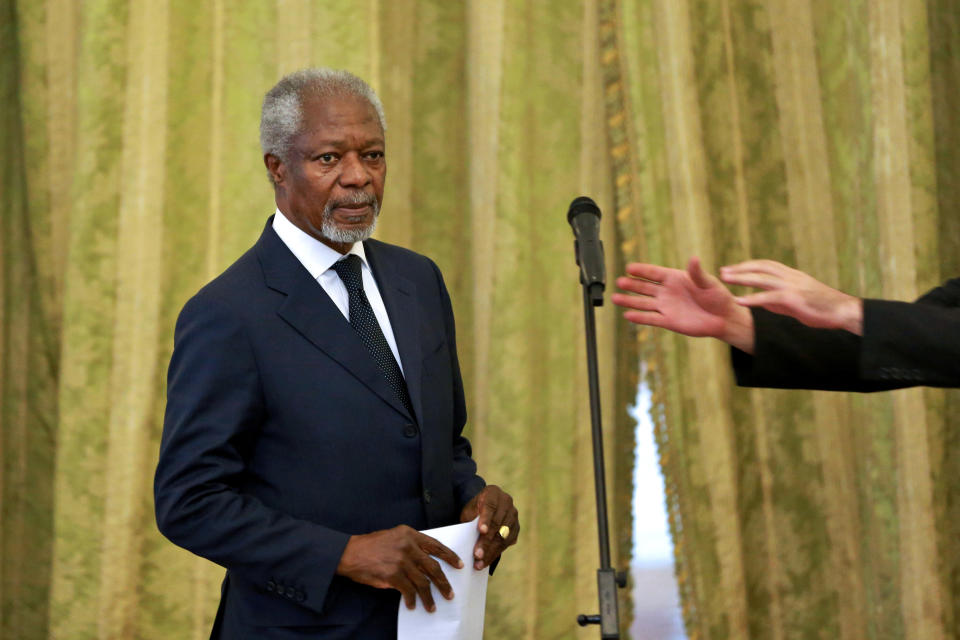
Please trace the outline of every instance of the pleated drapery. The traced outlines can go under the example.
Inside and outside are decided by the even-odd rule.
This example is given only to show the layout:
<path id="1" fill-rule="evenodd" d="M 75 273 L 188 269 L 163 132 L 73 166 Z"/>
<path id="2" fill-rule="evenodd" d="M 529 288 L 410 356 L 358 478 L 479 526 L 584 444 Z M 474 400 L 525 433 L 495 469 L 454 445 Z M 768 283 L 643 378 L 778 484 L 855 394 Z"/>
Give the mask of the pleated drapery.
<path id="1" fill-rule="evenodd" d="M 278 0 L 271 2 L 86 0 L 4 1 L 0 2 L 0 134 L 3 140 L 0 278 L 0 636 L 14 638 L 204 638 L 210 631 L 223 570 L 164 541 L 153 523 L 151 484 L 162 422 L 165 376 L 176 315 L 188 297 L 251 246 L 274 207 L 257 140 L 262 94 L 285 73 L 310 64 L 346 68 L 370 81 L 382 97 L 388 118 L 388 176 L 379 237 L 427 254 L 441 265 L 455 306 L 470 415 L 468 429 L 483 476 L 513 493 L 521 513 L 522 537 L 491 580 L 486 626 L 488 638 L 562 638 L 576 634 L 576 613 L 595 613 L 597 551 L 580 293 L 565 207 L 584 192 L 608 207 L 610 198 L 595 2 L 383 0 L 337 3 Z M 603 308 L 599 325 L 615 549 L 628 552 L 632 426 L 625 412 L 633 392 L 616 383 L 616 367 L 629 366 L 617 350 L 616 312 Z M 608 246 L 617 246 L 613 216 L 608 217 Z"/>
<path id="2" fill-rule="evenodd" d="M 865 296 L 910 299 L 960 272 L 960 216 L 957 195 L 958 34 L 960 5 L 950 2 L 906 0 L 831 2 L 812 0 L 617 0 L 602 3 L 601 31 L 616 205 L 625 257 L 678 267 L 697 254 L 710 269 L 756 256 L 784 261 L 846 291 Z M 956 497 L 960 487 L 955 448 L 960 427 L 960 397 L 956 391 L 917 389 L 865 396 L 818 392 L 744 390 L 733 387 L 727 350 L 717 343 L 646 330 L 637 333 L 653 398 L 687 632 L 691 638 L 829 638 L 834 639 L 947 638 L 960 636 Z"/>
<path id="3" fill-rule="evenodd" d="M 174 547 L 155 532 L 151 494 L 174 321 L 182 302 L 252 245 L 273 205 L 257 142 L 260 99 L 281 74 L 309 64 L 346 68 L 371 81 L 387 106 L 389 172 L 379 237 L 433 256 L 445 274 L 456 312 L 470 418 L 467 431 L 484 475 L 515 495 L 523 534 L 490 583 L 487 638 L 593 638 L 597 629 L 578 630 L 575 614 L 596 612 L 596 545 L 581 301 L 565 210 L 573 196 L 591 195 L 604 211 L 608 282 L 628 259 L 680 266 L 694 253 L 711 269 L 750 257 L 781 259 L 853 294 L 908 299 L 960 272 L 960 54 L 960 5 L 950 0 L 468 0 L 266 1 L 0 0 L 0 301 L 0 637 L 21 638 L 204 638 L 210 630 L 223 570 Z M 736 389 L 723 346 L 632 327 L 608 306 L 599 309 L 599 338 L 615 565 L 629 562 L 632 427 L 626 412 L 640 376 L 650 385 L 687 632 L 690 638 L 922 639 L 960 637 L 958 391 L 919 389 L 869 395 Z"/>

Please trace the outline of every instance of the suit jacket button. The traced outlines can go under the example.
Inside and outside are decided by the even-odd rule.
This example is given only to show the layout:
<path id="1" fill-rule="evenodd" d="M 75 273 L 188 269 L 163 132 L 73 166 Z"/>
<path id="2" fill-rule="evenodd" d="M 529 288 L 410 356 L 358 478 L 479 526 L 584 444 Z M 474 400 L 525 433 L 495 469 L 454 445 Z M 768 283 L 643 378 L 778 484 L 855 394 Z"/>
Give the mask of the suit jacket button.
<path id="1" fill-rule="evenodd" d="M 412 438 L 416 436 L 418 432 L 417 428 L 414 424 L 408 423 L 404 425 L 403 434 L 405 437 Z"/>
<path id="2" fill-rule="evenodd" d="M 432 498 L 432 494 L 430 490 L 426 488 L 423 492 L 423 496 L 424 502 L 428 504 L 431 502 Z"/>
<path id="3" fill-rule="evenodd" d="M 266 588 L 268 592 L 274 592 L 276 589 L 276 583 L 271 580 L 267 582 Z"/>
<path id="4" fill-rule="evenodd" d="M 295 589 L 292 587 L 287 587 L 285 592 L 285 596 L 288 598 L 293 598 L 295 594 Z"/>
<path id="5" fill-rule="evenodd" d="M 296 600 L 301 603 L 305 601 L 306 600 L 306 596 L 304 592 L 300 591 L 299 590 L 296 594 Z"/>

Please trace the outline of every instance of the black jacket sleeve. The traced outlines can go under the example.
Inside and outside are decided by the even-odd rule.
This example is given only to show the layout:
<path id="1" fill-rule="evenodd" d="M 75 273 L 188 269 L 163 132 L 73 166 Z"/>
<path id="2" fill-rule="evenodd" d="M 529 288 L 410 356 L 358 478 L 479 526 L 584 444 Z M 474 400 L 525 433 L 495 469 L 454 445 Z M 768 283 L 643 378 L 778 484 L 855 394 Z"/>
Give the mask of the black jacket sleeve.
<path id="1" fill-rule="evenodd" d="M 913 303 L 869 299 L 864 301 L 864 336 L 860 337 L 845 331 L 810 328 L 791 318 L 759 309 L 753 310 L 755 329 L 755 354 L 751 356 L 736 349 L 731 352 L 737 382 L 742 386 L 871 392 L 921 385 L 944 387 L 960 387 L 960 279 L 953 279 L 927 293 Z"/>

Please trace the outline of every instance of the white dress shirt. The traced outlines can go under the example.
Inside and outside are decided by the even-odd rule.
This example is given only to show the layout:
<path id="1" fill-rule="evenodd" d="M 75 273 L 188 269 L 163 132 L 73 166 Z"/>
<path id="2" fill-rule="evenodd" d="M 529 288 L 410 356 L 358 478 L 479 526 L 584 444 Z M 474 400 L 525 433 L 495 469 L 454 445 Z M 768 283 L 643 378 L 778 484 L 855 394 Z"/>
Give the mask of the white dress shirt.
<path id="1" fill-rule="evenodd" d="M 309 273 L 322 287 L 344 316 L 349 322 L 349 294 L 338 274 L 331 267 L 337 262 L 346 257 L 308 234 L 292 223 L 278 208 L 273 221 L 273 228 L 280 238 Z M 363 242 L 353 244 L 348 254 L 356 254 L 361 260 L 361 272 L 364 291 L 368 299 L 386 340 L 402 372 L 403 368 L 390 320 L 371 269 L 366 259 Z"/>

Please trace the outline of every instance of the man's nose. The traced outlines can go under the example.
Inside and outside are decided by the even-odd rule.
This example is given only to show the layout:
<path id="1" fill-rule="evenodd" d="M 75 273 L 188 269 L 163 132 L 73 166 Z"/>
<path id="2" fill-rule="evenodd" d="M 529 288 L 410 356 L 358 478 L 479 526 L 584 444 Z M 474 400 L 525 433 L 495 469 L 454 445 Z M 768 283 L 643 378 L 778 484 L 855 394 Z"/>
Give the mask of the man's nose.
<path id="1" fill-rule="evenodd" d="M 371 180 L 371 176 L 367 168 L 360 157 L 355 154 L 351 153 L 345 155 L 341 161 L 341 172 L 339 181 L 342 186 L 362 187 L 367 185 Z"/>

